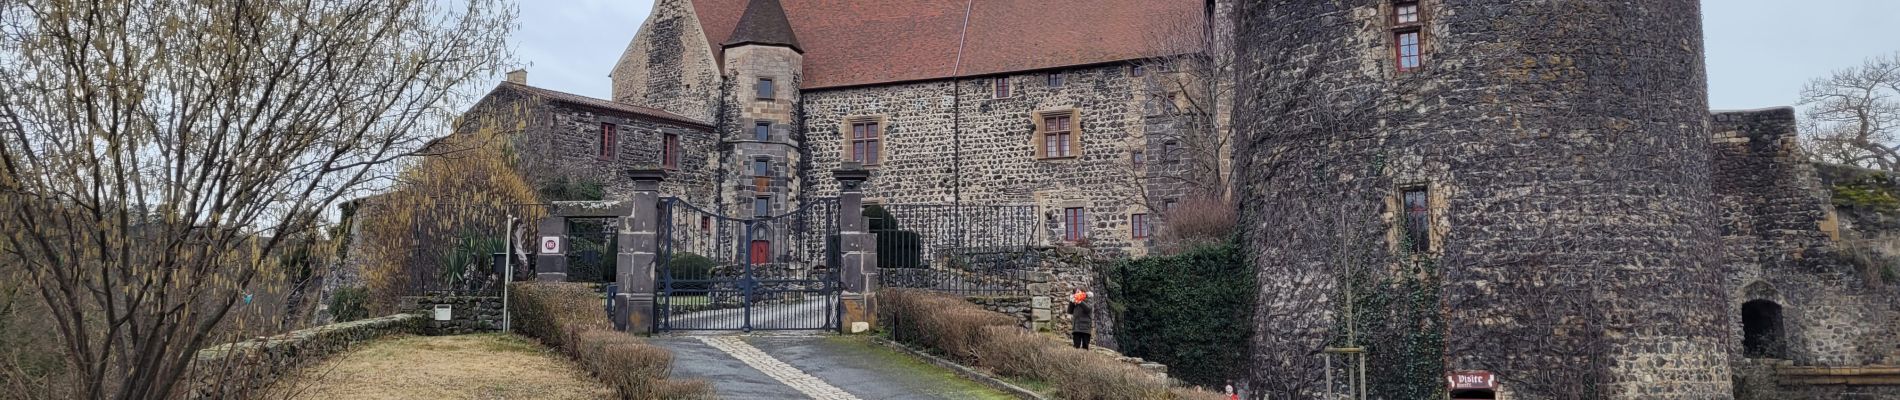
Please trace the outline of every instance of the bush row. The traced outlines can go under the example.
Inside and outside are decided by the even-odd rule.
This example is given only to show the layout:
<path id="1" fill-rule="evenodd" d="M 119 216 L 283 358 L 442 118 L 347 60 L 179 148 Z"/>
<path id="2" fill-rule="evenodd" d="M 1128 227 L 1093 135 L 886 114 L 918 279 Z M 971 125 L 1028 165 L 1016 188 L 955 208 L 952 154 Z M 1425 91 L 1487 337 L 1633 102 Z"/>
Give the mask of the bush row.
<path id="1" fill-rule="evenodd" d="M 932 292 L 904 289 L 883 289 L 877 295 L 879 317 L 896 340 L 936 351 L 960 363 L 990 370 L 1002 376 L 1040 381 L 1050 384 L 1058 398 L 1084 400 L 1160 399 L 1220 399 L 1216 394 L 1171 387 L 1166 380 L 1104 354 L 1072 348 L 1049 337 L 1025 331 L 1009 316 L 989 311 L 959 298 Z"/>
<path id="2" fill-rule="evenodd" d="M 710 384 L 699 380 L 669 380 L 672 356 L 667 350 L 643 342 L 633 335 L 613 330 L 601 306 L 605 301 L 587 284 L 525 282 L 512 285 L 512 328 L 518 333 L 535 338 L 576 360 L 582 367 L 613 387 L 622 399 L 691 399 L 712 398 L 714 393 Z"/>

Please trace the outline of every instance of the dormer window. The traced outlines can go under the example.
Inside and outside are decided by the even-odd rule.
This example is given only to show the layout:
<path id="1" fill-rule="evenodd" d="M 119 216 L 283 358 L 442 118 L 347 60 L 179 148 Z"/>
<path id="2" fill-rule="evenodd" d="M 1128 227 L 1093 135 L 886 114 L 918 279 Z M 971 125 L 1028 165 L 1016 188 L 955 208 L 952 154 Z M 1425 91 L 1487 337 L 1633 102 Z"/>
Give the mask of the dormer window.
<path id="1" fill-rule="evenodd" d="M 774 81 L 770 78 L 760 78 L 756 86 L 757 96 L 758 99 L 765 100 L 774 99 L 775 97 Z"/>

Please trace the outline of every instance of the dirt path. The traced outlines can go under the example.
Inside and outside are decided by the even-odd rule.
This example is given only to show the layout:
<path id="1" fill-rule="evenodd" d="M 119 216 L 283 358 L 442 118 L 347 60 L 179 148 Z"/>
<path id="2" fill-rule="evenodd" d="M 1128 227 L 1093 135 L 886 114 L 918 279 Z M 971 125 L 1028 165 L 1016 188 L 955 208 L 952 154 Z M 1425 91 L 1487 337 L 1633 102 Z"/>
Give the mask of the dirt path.
<path id="1" fill-rule="evenodd" d="M 471 335 L 428 337 L 406 336 L 375 341 L 306 369 L 297 376 L 280 384 L 294 382 L 294 398 L 320 400 L 355 399 L 597 399 L 611 397 L 612 391 L 561 356 L 532 341 L 514 335 L 480 334 Z"/>

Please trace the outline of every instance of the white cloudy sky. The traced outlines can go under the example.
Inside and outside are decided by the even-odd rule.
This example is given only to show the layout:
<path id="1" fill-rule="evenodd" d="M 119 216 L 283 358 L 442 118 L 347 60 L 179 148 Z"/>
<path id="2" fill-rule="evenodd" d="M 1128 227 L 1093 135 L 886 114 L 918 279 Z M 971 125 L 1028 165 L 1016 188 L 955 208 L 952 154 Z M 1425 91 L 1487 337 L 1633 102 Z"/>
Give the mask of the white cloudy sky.
<path id="1" fill-rule="evenodd" d="M 1795 104 L 1801 86 L 1811 79 L 1840 68 L 1858 65 L 1866 58 L 1879 54 L 1900 52 L 1900 37 L 1894 29 L 1900 26 L 1900 0 L 1704 0 L 1705 32 L 1713 109 L 1744 109 Z M 649 12 L 651 0 L 570 0 L 539 2 L 522 8 L 521 30 L 515 35 L 518 55 L 528 66 L 530 84 L 604 99 L 610 95 L 608 72 Z"/>

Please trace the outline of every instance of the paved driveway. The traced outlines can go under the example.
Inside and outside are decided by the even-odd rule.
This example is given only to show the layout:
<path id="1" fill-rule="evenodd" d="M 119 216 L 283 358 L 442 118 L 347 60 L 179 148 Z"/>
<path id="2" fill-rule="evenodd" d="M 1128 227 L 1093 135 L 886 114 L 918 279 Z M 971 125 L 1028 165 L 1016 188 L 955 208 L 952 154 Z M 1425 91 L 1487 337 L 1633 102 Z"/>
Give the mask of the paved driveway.
<path id="1" fill-rule="evenodd" d="M 862 337 L 823 335 L 800 336 L 679 336 L 650 338 L 649 342 L 670 349 L 675 357 L 673 376 L 677 378 L 702 379 L 712 382 L 720 397 L 731 399 L 979 399 L 1009 399 L 1013 397 L 960 377 L 949 371 L 873 343 Z"/>

